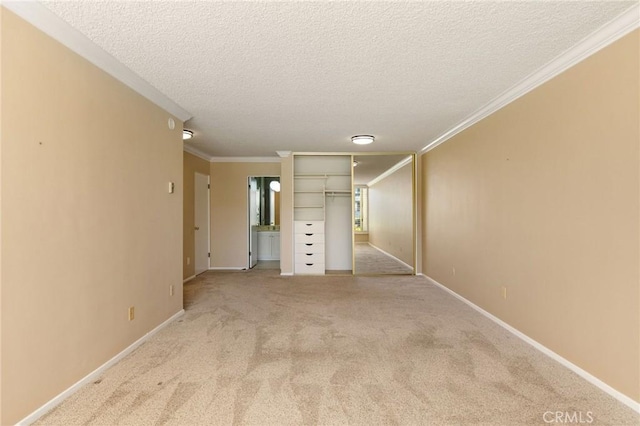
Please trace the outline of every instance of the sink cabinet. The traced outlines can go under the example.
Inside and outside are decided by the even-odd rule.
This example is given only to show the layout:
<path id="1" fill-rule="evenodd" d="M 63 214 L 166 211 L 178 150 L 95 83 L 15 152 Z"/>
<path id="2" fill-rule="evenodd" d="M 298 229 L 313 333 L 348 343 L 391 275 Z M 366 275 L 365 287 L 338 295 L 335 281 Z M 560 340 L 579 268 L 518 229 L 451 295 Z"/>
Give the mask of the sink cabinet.
<path id="1" fill-rule="evenodd" d="M 261 231 L 257 233 L 258 247 L 258 253 L 257 260 L 280 260 L 280 232 Z"/>

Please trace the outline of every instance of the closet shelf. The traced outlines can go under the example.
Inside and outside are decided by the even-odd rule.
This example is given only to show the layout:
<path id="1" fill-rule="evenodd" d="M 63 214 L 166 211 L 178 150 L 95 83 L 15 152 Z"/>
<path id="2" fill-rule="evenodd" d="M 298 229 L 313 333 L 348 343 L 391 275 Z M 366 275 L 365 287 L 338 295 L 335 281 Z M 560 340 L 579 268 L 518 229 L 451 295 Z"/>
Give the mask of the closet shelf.
<path id="1" fill-rule="evenodd" d="M 302 193 L 317 194 L 321 194 L 325 191 L 321 190 L 307 190 L 309 191 L 303 190 L 295 190 L 294 193 Z"/>
<path id="2" fill-rule="evenodd" d="M 322 205 L 313 205 L 305 206 L 298 205 L 294 206 L 294 209 L 322 209 L 325 207 Z"/>

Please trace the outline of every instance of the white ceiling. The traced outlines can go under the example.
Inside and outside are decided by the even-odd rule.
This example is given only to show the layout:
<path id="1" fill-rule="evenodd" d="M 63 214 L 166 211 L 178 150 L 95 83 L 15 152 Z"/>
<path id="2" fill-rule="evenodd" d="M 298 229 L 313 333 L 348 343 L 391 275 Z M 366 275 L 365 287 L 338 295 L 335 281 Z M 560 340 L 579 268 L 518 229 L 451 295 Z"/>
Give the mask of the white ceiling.
<path id="1" fill-rule="evenodd" d="M 637 2 L 599 1 L 458 2 L 448 1 L 418 2 L 274 2 L 154 1 L 132 2 L 102 1 L 42 2 L 52 11 L 194 116 L 185 126 L 196 133 L 191 145 L 210 156 L 275 156 L 275 150 L 310 151 L 417 151 Z M 350 143 L 350 136 L 363 133 L 377 136 L 374 144 L 360 148 Z"/>

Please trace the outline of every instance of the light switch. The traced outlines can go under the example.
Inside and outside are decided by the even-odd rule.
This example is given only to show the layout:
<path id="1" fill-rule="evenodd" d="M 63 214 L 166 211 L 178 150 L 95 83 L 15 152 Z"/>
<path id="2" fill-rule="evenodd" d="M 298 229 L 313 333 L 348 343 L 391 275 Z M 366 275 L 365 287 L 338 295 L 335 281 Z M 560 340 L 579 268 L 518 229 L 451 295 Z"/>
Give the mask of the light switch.
<path id="1" fill-rule="evenodd" d="M 173 182 L 169 182 L 168 187 L 168 191 L 170 194 L 174 193 L 174 188 L 175 186 Z"/>

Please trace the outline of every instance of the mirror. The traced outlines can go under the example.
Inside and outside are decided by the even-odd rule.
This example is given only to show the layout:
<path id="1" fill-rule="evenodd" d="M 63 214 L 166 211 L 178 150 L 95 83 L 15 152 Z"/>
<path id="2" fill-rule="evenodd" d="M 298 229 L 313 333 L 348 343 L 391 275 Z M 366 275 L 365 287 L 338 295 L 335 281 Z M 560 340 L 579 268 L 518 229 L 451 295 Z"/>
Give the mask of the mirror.
<path id="1" fill-rule="evenodd" d="M 251 199 L 250 208 L 251 225 L 278 227 L 280 223 L 280 177 L 262 176 L 260 177 L 251 177 L 249 182 L 252 200 Z"/>
<path id="2" fill-rule="evenodd" d="M 410 154 L 359 154 L 354 156 L 353 180 L 354 184 L 354 274 L 361 275 L 394 274 L 414 274 L 414 177 L 413 166 L 414 156 Z"/>

